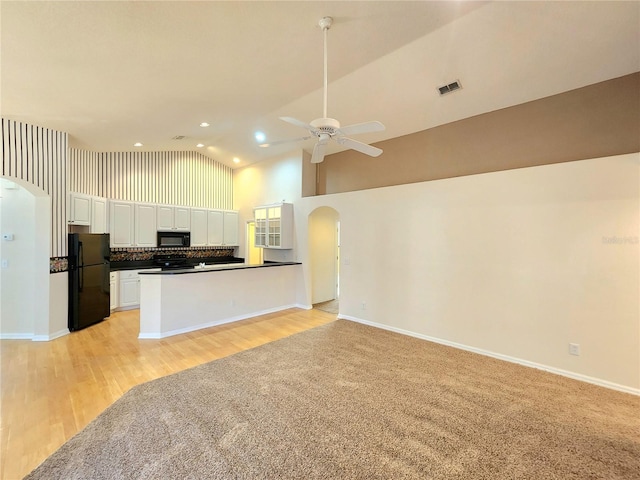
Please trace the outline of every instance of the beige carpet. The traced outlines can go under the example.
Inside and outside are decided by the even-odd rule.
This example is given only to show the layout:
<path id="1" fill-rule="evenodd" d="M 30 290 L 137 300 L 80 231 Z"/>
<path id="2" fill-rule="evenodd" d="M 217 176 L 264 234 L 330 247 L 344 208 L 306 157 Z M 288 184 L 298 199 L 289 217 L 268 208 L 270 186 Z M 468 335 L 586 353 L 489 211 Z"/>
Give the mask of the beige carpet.
<path id="1" fill-rule="evenodd" d="M 463 479 L 640 479 L 640 398 L 428 342 L 342 320 L 133 388 L 29 475 L 29 479 Z"/>

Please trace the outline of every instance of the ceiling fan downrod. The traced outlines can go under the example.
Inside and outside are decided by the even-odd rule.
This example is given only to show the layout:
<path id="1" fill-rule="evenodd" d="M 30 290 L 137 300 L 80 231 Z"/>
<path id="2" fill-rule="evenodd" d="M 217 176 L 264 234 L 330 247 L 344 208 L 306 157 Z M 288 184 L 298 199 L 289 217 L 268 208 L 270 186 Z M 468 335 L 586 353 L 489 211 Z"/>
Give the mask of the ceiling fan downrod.
<path id="1" fill-rule="evenodd" d="M 327 45 L 328 35 L 327 33 L 331 26 L 333 22 L 332 17 L 324 17 L 319 20 L 319 26 L 323 29 L 324 45 L 324 77 L 323 88 L 324 92 L 323 101 L 323 117 L 326 118 L 328 117 L 327 113 L 328 97 L 328 50 Z"/>

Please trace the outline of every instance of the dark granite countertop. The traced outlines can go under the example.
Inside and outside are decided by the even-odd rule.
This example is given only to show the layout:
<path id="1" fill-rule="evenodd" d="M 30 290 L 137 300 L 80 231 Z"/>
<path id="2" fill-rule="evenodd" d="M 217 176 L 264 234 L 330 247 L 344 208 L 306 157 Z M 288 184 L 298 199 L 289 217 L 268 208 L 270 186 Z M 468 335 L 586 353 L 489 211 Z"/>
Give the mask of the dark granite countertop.
<path id="1" fill-rule="evenodd" d="M 110 271 L 135 270 L 140 270 L 156 268 L 160 268 L 159 265 L 155 264 L 153 259 L 146 260 L 110 262 Z M 208 265 L 221 264 L 229 264 L 233 263 L 244 264 L 244 259 L 235 257 L 208 257 L 204 258 L 191 258 L 187 259 L 187 264 L 191 266 L 199 265 L 202 262 Z"/>
<path id="2" fill-rule="evenodd" d="M 266 262 L 262 264 L 251 265 L 242 263 L 234 264 L 220 264 L 217 261 L 218 265 L 212 264 L 207 265 L 203 268 L 173 269 L 158 271 L 144 271 L 140 272 L 140 275 L 171 275 L 188 274 L 212 272 L 231 270 L 250 269 L 257 268 L 274 267 L 292 265 L 301 265 L 301 262 Z"/>

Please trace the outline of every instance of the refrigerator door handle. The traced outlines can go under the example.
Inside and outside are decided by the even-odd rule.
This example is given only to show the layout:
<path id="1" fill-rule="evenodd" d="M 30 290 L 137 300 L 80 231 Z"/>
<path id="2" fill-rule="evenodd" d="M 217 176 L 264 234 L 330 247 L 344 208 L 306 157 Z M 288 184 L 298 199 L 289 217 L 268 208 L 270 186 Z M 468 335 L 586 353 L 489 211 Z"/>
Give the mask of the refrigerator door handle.
<path id="1" fill-rule="evenodd" d="M 79 265 L 77 266 L 84 266 L 83 253 L 83 244 L 80 240 L 78 243 L 78 255 Z"/>

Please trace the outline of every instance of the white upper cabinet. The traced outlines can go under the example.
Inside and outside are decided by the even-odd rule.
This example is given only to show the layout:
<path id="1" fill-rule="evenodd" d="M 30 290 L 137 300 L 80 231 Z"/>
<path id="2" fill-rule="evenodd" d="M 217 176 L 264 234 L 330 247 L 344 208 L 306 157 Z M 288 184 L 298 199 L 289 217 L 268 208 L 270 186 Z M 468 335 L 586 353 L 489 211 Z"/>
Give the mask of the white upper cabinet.
<path id="1" fill-rule="evenodd" d="M 270 248 L 275 249 L 289 249 L 293 248 L 293 205 L 289 203 L 280 203 L 276 204 L 262 206 L 254 208 L 255 233 L 255 243 L 256 247 Z"/>
<path id="2" fill-rule="evenodd" d="M 68 223 L 75 225 L 83 225 L 87 226 L 91 224 L 91 196 L 78 193 L 72 192 L 68 194 Z"/>
<path id="3" fill-rule="evenodd" d="M 108 233 L 108 199 L 75 192 L 68 192 L 68 224 L 73 225 L 90 226 L 90 233 Z"/>
<path id="4" fill-rule="evenodd" d="M 156 206 L 152 204 L 145 204 L 123 201 L 111 201 L 109 210 L 110 212 L 110 243 L 112 248 L 139 247 L 155 247 L 157 243 L 156 212 Z"/>
<path id="5" fill-rule="evenodd" d="M 157 232 L 156 205 L 152 204 L 143 204 L 139 203 L 135 205 L 135 246 L 142 247 L 157 247 Z"/>
<path id="6" fill-rule="evenodd" d="M 165 205 L 157 205 L 157 229 L 160 231 L 169 231 L 173 230 L 180 231 L 190 231 L 191 216 L 190 215 L 190 207 L 185 207 Z"/>
<path id="7" fill-rule="evenodd" d="M 209 210 L 207 213 L 207 229 L 208 233 L 207 238 L 207 242 L 209 246 L 219 246 L 223 245 L 224 239 L 223 233 L 224 223 L 224 212 L 217 210 Z"/>
<path id="8" fill-rule="evenodd" d="M 176 229 L 180 231 L 190 231 L 190 207 L 182 207 L 176 206 L 174 210 L 174 225 Z"/>
<path id="9" fill-rule="evenodd" d="M 108 226 L 108 201 L 106 198 L 98 197 L 91 197 L 91 214 L 90 233 L 95 233 L 100 234 L 105 233 L 109 233 Z"/>
<path id="10" fill-rule="evenodd" d="M 206 246 L 208 242 L 208 228 L 207 226 L 208 214 L 207 210 L 191 208 L 191 246 Z"/>
<path id="11" fill-rule="evenodd" d="M 107 202 L 103 199 L 96 198 L 93 209 L 94 217 L 91 222 L 93 234 L 107 232 L 107 211 L 109 211 L 109 225 L 111 248 L 141 247 L 157 247 L 157 231 L 181 231 L 190 232 L 191 246 L 237 246 L 239 237 L 238 226 L 239 219 L 237 211 L 214 210 L 166 205 L 161 205 L 123 201 L 109 201 L 107 210 Z"/>
<path id="12" fill-rule="evenodd" d="M 233 211 L 196 209 L 191 208 L 191 246 L 227 246 L 232 247 L 238 245 L 238 212 Z"/>
<path id="13" fill-rule="evenodd" d="M 238 212 L 232 211 L 224 211 L 223 238 L 223 245 L 231 246 L 235 246 L 239 245 L 239 219 Z"/>
<path id="14" fill-rule="evenodd" d="M 119 201 L 110 201 L 110 243 L 112 248 L 121 248 L 135 246 L 134 235 L 135 207 L 133 202 Z"/>

